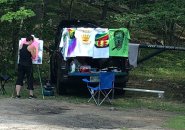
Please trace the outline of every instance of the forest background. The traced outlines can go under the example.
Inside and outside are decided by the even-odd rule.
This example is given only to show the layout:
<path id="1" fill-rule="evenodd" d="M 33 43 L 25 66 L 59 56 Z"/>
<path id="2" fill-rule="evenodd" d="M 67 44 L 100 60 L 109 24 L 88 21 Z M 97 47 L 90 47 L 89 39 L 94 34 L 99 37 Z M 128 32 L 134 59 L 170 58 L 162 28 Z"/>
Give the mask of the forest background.
<path id="1" fill-rule="evenodd" d="M 0 73 L 7 73 L 13 77 L 15 76 L 17 59 L 18 42 L 20 38 L 25 37 L 26 34 L 31 33 L 43 40 L 45 48 L 53 48 L 55 44 L 55 38 L 57 27 L 62 20 L 76 19 L 96 22 L 100 27 L 115 28 L 124 27 L 129 29 L 131 36 L 131 42 L 143 44 L 153 44 L 185 47 L 184 43 L 185 41 L 185 0 L 0 0 L 0 65 Z M 135 71 L 134 74 L 144 72 L 148 75 L 147 71 L 151 73 L 152 68 L 166 75 L 171 75 L 170 72 L 174 72 L 175 68 L 177 68 L 176 72 L 179 77 L 184 76 L 185 71 L 182 71 L 185 63 L 184 54 L 182 53 L 175 53 L 171 51 L 170 52 L 153 61 L 154 62 L 159 64 L 156 66 L 150 63 L 146 64 L 150 70 L 142 67 Z M 50 55 L 48 51 L 44 50 L 44 56 L 42 68 L 42 75 L 49 76 L 49 59 Z M 168 66 L 167 72 L 162 66 L 164 60 L 168 60 L 164 64 Z"/>

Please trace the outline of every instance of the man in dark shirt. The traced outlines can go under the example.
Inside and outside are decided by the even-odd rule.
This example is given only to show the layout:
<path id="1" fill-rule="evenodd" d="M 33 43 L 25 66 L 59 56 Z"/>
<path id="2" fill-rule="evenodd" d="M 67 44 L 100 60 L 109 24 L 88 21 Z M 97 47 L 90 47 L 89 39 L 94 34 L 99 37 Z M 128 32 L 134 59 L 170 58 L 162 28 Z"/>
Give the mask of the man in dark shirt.
<path id="1" fill-rule="evenodd" d="M 35 98 L 35 96 L 33 94 L 33 89 L 34 91 L 33 84 L 33 75 L 32 58 L 34 58 L 36 55 L 36 49 L 32 44 L 34 40 L 34 37 L 30 35 L 26 38 L 26 43 L 20 45 L 19 50 L 20 48 L 19 53 L 19 59 L 18 70 L 18 74 L 16 84 L 16 98 L 20 98 L 20 92 L 21 88 L 23 85 L 24 76 L 26 75 L 27 81 L 27 85 L 28 85 L 27 89 L 29 90 L 29 96 L 30 94 L 29 98 L 32 99 L 30 98 Z"/>

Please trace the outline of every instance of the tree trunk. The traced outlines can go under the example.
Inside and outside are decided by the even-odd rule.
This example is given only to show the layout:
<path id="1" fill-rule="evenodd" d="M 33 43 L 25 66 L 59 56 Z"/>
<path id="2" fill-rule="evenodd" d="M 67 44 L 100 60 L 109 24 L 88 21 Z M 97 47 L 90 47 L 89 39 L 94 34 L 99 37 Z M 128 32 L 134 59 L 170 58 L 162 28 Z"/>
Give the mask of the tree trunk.
<path id="1" fill-rule="evenodd" d="M 74 0 L 71 0 L 70 3 L 69 11 L 68 20 L 70 20 L 72 15 L 72 11 L 73 5 Z"/>
<path id="2" fill-rule="evenodd" d="M 175 28 L 174 29 L 175 25 L 174 20 L 171 20 L 169 24 L 169 43 L 175 45 L 173 44 L 174 40 L 174 36 Z"/>
<path id="3" fill-rule="evenodd" d="M 41 20 L 40 18 L 41 22 L 40 25 L 41 23 L 41 31 L 39 37 L 41 40 L 43 38 L 43 34 L 45 25 L 44 26 L 45 22 L 44 23 L 45 19 L 44 21 L 45 17 L 45 2 L 46 1 L 42 0 L 41 5 Z"/>
<path id="4" fill-rule="evenodd" d="M 164 44 L 165 46 L 167 42 L 168 44 L 168 31 L 167 22 L 165 18 L 164 23 Z"/>
<path id="5" fill-rule="evenodd" d="M 104 1 L 104 6 L 102 8 L 102 12 L 101 19 L 104 20 L 106 18 L 108 9 L 109 2 L 108 1 Z"/>
<path id="6" fill-rule="evenodd" d="M 18 21 L 14 20 L 12 21 L 12 25 L 14 25 L 12 29 L 12 49 L 13 47 L 12 55 L 14 63 L 14 68 L 16 71 L 17 67 L 18 51 L 19 40 L 19 36 L 22 29 L 23 24 L 23 20 L 20 21 L 20 24 Z M 14 12 L 18 10 L 19 8 L 24 2 L 20 1 L 16 1 L 14 5 L 12 7 Z"/>
<path id="7" fill-rule="evenodd" d="M 13 27 L 12 34 L 12 44 L 13 50 L 12 55 L 14 63 L 14 69 L 16 70 L 17 69 L 17 65 L 18 51 L 18 43 L 19 35 L 18 37 L 19 31 L 18 27 Z M 16 25 L 15 23 L 14 25 Z"/>

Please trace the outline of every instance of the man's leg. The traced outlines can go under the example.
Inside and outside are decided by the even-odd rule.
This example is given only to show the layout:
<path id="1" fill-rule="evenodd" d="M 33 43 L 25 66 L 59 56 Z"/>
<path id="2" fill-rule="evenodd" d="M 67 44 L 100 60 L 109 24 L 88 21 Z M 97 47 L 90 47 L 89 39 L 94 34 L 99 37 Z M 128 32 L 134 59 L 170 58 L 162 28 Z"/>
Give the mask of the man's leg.
<path id="1" fill-rule="evenodd" d="M 25 72 L 24 71 L 24 67 L 20 65 L 18 65 L 18 72 L 16 84 L 16 88 L 14 89 L 16 89 L 16 93 L 17 97 L 21 97 L 20 96 L 21 87 L 23 86 L 23 81 Z"/>
<path id="2" fill-rule="evenodd" d="M 33 96 L 33 90 L 29 90 L 30 97 L 31 96 Z"/>
<path id="3" fill-rule="evenodd" d="M 34 94 L 33 93 L 34 88 L 33 87 L 33 70 L 32 66 L 29 66 L 27 69 L 26 73 L 27 79 L 27 83 L 30 97 L 28 98 L 33 98 Z"/>
<path id="4" fill-rule="evenodd" d="M 19 96 L 20 96 L 20 91 L 22 86 L 20 85 L 16 85 L 16 95 Z"/>

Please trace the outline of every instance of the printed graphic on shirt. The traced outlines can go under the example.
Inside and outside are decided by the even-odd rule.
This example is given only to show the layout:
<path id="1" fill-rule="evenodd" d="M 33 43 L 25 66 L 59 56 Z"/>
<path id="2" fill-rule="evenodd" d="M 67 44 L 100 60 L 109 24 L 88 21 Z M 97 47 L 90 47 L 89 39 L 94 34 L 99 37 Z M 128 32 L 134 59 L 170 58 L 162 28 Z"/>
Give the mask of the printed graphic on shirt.
<path id="1" fill-rule="evenodd" d="M 129 31 L 125 28 L 121 28 L 117 29 L 109 29 L 109 55 L 111 56 L 124 57 L 128 57 L 128 43 L 130 38 Z"/>
<path id="2" fill-rule="evenodd" d="M 82 36 L 81 34 L 82 43 L 85 44 L 90 44 L 91 43 L 90 38 L 90 34 L 83 34 Z"/>
<path id="3" fill-rule="evenodd" d="M 93 49 L 93 58 L 108 58 L 109 56 L 109 41 L 108 28 L 96 28 L 95 31 L 97 32 L 95 38 L 95 45 Z"/>
<path id="4" fill-rule="evenodd" d="M 109 45 L 108 42 L 109 37 L 108 32 L 106 33 L 100 34 L 96 34 L 95 39 L 95 46 L 99 48 L 103 48 L 108 46 Z"/>
<path id="5" fill-rule="evenodd" d="M 124 38 L 124 32 L 122 30 L 118 30 L 114 32 L 114 48 L 111 49 L 113 50 L 115 49 L 120 50 L 121 49 L 124 43 L 123 44 Z"/>
<path id="6" fill-rule="evenodd" d="M 71 56 L 72 52 L 73 54 L 76 46 L 76 39 L 74 33 L 75 35 L 75 29 L 74 28 L 70 28 L 68 29 L 70 40 L 69 38 L 69 42 L 68 49 L 67 56 Z"/>

